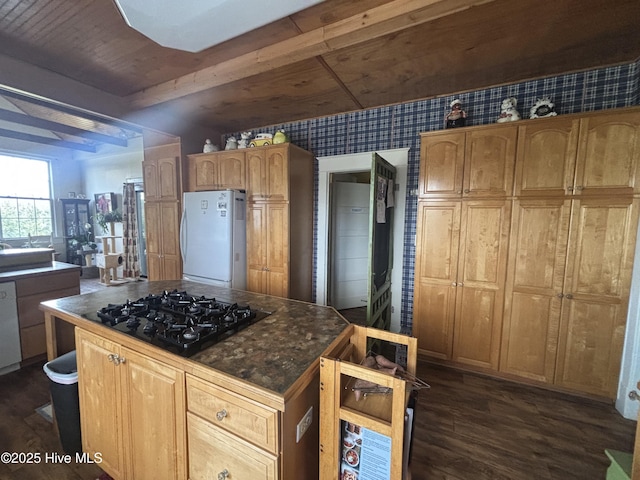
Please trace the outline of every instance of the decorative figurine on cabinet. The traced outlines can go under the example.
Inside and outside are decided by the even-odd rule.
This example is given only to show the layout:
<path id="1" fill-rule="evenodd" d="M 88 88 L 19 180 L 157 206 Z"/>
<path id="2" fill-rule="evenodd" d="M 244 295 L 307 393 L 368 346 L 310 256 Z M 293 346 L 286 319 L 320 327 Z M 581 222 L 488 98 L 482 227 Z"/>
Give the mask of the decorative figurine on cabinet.
<path id="1" fill-rule="evenodd" d="M 536 100 L 536 101 L 530 110 L 530 119 L 549 117 L 558 115 L 555 111 L 555 106 L 549 97 L 544 97 Z"/>
<path id="2" fill-rule="evenodd" d="M 241 149 L 248 148 L 249 144 L 249 140 L 251 139 L 252 133 L 253 132 L 248 131 L 246 132 L 241 132 L 241 138 L 239 142 L 238 143 L 238 148 Z"/>
<path id="3" fill-rule="evenodd" d="M 500 115 L 497 120 L 497 123 L 503 123 L 513 121 L 517 121 L 521 119 L 520 115 L 516 108 L 517 104 L 517 99 L 514 97 L 508 97 L 503 100 L 501 106 L 501 111 Z"/>
<path id="4" fill-rule="evenodd" d="M 462 109 L 462 102 L 458 99 L 454 99 L 450 105 L 451 109 L 449 113 L 445 117 L 446 124 L 445 128 L 449 128 L 464 127 L 466 124 L 467 113 Z"/>
<path id="5" fill-rule="evenodd" d="M 219 151 L 219 147 L 218 146 L 213 144 L 210 139 L 206 139 L 203 149 L 203 153 L 209 153 L 217 151 Z"/>
<path id="6" fill-rule="evenodd" d="M 230 136 L 232 137 L 227 138 L 225 148 L 225 150 L 233 150 L 238 148 L 238 144 L 237 140 L 234 136 Z"/>
<path id="7" fill-rule="evenodd" d="M 290 142 L 290 138 L 289 137 L 285 132 L 284 130 L 280 129 L 278 129 L 274 135 L 273 138 L 273 144 L 278 144 Z"/>

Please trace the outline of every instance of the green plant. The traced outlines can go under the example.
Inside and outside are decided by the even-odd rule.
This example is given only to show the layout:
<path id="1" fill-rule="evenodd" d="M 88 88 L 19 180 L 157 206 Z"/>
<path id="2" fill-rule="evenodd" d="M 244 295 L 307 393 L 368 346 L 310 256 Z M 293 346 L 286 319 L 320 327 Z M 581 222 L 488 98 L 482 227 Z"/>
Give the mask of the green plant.
<path id="1" fill-rule="evenodd" d="M 108 232 L 107 224 L 116 222 L 117 223 L 122 222 L 122 217 L 121 213 L 117 210 L 105 213 L 96 213 L 96 220 L 104 232 Z"/>

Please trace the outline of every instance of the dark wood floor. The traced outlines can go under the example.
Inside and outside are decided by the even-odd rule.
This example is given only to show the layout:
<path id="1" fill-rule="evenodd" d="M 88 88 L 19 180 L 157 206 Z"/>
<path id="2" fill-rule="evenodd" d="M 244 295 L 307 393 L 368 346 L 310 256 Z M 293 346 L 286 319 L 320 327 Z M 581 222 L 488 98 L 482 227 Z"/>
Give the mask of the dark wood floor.
<path id="1" fill-rule="evenodd" d="M 608 463 L 603 449 L 608 448 L 632 452 L 636 422 L 622 418 L 611 405 L 536 388 L 439 367 L 419 361 L 418 377 L 428 382 L 432 389 L 419 391 L 417 402 L 412 457 L 412 479 L 483 480 L 604 479 Z M 41 364 L 36 364 L 0 377 L 0 452 L 62 452 L 57 435 L 50 424 L 34 410 L 49 401 L 49 385 Z M 73 462 L 70 466 L 59 464 L 21 465 L 0 463 L 0 480 L 94 480 L 102 472 L 93 465 L 84 465 Z"/>
<path id="2" fill-rule="evenodd" d="M 632 452 L 636 422 L 623 419 L 611 405 L 434 366 L 419 361 L 418 376 L 432 385 L 430 390 L 421 390 L 417 398 L 412 464 L 413 479 L 482 480 L 604 479 L 608 463 L 603 449 L 610 448 Z M 57 436 L 51 425 L 34 410 L 49 401 L 48 381 L 40 363 L 0 377 L 0 452 L 62 452 Z M 74 463 L 70 464 L 8 465 L 0 463 L 0 480 L 52 479 L 93 480 L 102 473 L 97 467 Z"/>

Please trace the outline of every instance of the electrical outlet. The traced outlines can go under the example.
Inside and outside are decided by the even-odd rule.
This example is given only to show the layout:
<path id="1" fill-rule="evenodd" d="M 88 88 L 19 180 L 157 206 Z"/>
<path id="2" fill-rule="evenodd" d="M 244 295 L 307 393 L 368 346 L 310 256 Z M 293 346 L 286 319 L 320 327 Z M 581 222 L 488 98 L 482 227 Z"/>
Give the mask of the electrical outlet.
<path id="1" fill-rule="evenodd" d="M 307 430 L 311 424 L 313 419 L 313 407 L 312 405 L 305 414 L 297 425 L 296 432 L 296 443 L 298 443 Z"/>

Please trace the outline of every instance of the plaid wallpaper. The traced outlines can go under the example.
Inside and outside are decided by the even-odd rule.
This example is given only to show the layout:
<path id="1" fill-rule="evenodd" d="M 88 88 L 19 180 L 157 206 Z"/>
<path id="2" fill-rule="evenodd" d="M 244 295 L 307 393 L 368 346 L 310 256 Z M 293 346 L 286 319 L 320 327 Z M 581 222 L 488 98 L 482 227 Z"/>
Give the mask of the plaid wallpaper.
<path id="1" fill-rule="evenodd" d="M 418 187 L 419 161 L 419 132 L 444 129 L 444 117 L 452 100 L 459 97 L 468 116 L 467 125 L 480 125 L 494 123 L 499 116 L 502 99 L 513 96 L 518 99 L 518 110 L 523 118 L 529 118 L 529 110 L 537 99 L 544 96 L 551 98 L 558 113 L 563 114 L 640 105 L 640 59 L 635 63 L 563 75 L 442 97 L 278 125 L 247 129 L 254 131 L 273 133 L 278 129 L 284 129 L 289 135 L 293 143 L 313 152 L 317 156 L 330 156 L 399 148 L 409 148 L 404 246 L 401 324 L 404 330 L 410 331 L 412 320 L 413 277 L 415 254 L 413 239 L 416 232 L 417 198 L 409 193 Z M 317 163 L 314 202 L 317 213 Z M 317 223 L 314 223 L 314 252 L 316 251 Z M 314 261 L 314 291 L 316 269 Z M 238 139 L 240 132 L 234 132 Z"/>

